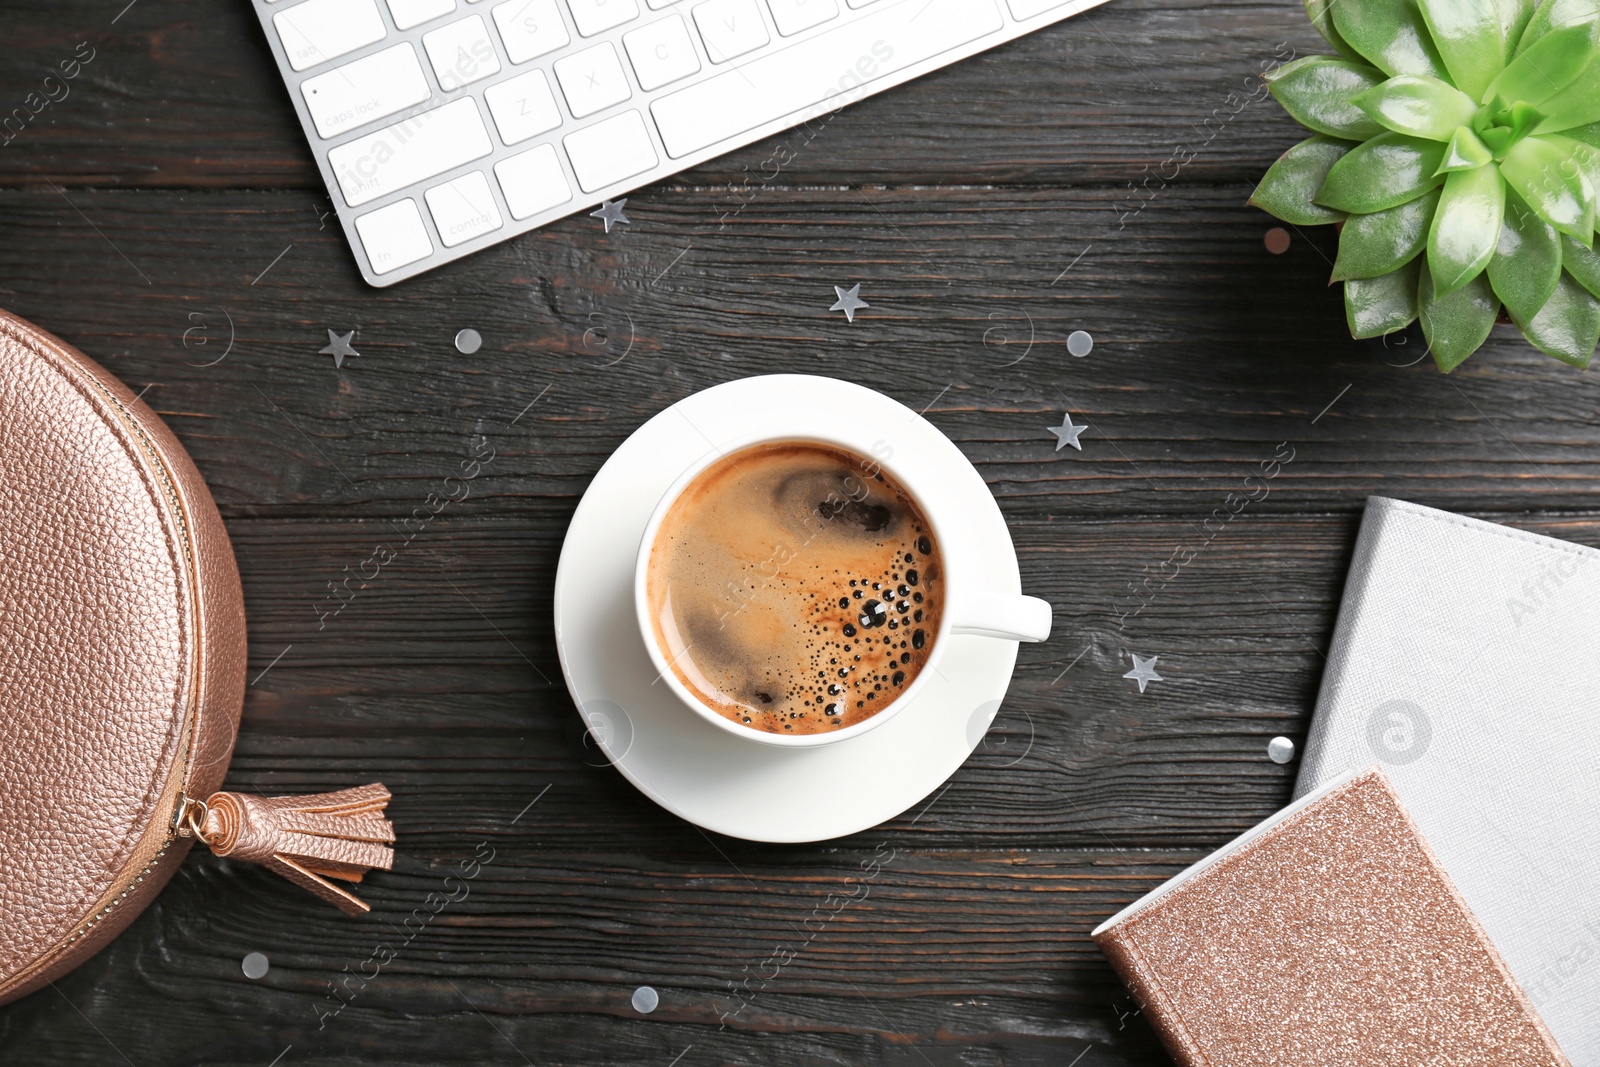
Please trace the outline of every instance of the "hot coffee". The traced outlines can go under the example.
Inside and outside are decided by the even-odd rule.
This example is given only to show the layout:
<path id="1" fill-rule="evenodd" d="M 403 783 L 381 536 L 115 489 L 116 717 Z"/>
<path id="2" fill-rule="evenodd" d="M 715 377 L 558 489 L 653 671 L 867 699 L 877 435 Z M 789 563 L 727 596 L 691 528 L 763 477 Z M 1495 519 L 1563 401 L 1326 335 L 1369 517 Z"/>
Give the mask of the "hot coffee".
<path id="1" fill-rule="evenodd" d="M 670 507 L 651 546 L 646 588 L 656 641 L 681 683 L 707 707 L 736 722 L 774 734 L 814 734 L 851 726 L 875 715 L 905 691 L 927 663 L 940 622 L 943 580 L 939 549 L 930 526 L 912 497 L 871 459 L 818 443 L 786 442 L 757 445 L 725 456 L 694 478 Z"/>

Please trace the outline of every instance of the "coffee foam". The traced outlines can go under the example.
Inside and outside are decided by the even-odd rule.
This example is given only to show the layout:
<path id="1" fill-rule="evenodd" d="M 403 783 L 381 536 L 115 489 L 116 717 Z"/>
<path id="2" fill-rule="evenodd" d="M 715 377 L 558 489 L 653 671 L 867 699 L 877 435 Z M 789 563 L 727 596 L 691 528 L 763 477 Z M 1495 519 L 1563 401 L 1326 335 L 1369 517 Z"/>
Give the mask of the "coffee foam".
<path id="1" fill-rule="evenodd" d="M 918 676 L 932 651 L 942 606 L 942 567 L 930 527 L 914 500 L 870 459 L 822 445 L 794 442 L 755 446 L 724 457 L 694 479 L 670 508 L 651 547 L 646 587 L 657 641 L 677 677 L 703 704 L 736 722 L 773 733 L 806 734 L 834 731 L 863 721 L 887 706 Z"/>

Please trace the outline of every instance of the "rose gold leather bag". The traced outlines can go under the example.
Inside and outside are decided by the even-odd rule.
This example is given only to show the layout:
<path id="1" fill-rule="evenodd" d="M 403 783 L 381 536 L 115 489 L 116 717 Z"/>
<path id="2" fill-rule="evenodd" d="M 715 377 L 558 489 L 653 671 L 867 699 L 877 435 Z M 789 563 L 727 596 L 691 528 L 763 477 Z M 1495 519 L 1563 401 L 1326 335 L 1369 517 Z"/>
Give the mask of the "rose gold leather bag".
<path id="1" fill-rule="evenodd" d="M 0 1004 L 29 992 L 84 961 L 129 924 L 170 878 L 196 836 L 219 854 L 261 862 L 353 914 L 367 907 L 328 877 L 359 881 L 366 868 L 391 866 L 392 826 L 381 816 L 389 796 L 381 784 L 312 797 L 266 798 L 214 791 L 221 785 L 234 744 L 245 685 L 246 635 L 240 581 L 225 527 L 200 475 L 169 429 L 116 378 L 52 336 L 0 310 Z"/>

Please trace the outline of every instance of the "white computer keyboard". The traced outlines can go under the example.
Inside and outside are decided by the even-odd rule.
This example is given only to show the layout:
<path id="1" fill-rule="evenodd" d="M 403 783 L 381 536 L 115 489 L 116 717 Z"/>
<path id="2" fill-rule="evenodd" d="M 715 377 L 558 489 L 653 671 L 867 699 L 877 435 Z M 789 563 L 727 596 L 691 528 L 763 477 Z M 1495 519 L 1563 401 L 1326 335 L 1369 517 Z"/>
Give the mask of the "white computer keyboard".
<path id="1" fill-rule="evenodd" d="M 1098 4 L 1101 0 L 299 0 L 253 0 L 363 276 L 383 287 L 645 185 L 746 144 Z"/>

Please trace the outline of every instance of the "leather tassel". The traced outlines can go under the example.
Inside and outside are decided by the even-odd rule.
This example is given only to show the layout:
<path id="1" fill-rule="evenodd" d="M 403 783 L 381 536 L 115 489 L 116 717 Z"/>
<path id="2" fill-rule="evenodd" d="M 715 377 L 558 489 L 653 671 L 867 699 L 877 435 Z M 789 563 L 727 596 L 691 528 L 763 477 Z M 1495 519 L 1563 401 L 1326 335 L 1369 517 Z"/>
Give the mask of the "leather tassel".
<path id="1" fill-rule="evenodd" d="M 369 868 L 391 869 L 393 858 L 394 825 L 382 815 L 392 795 L 380 782 L 330 793 L 268 798 L 232 792 L 215 792 L 204 803 L 204 813 L 194 831 L 218 856 L 247 860 L 263 865 L 353 916 L 371 911 L 369 905 L 328 878 L 359 883 Z"/>

